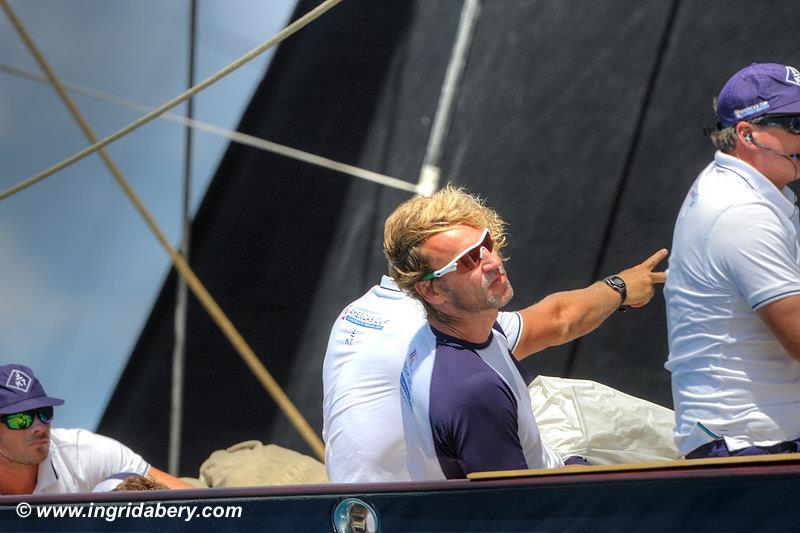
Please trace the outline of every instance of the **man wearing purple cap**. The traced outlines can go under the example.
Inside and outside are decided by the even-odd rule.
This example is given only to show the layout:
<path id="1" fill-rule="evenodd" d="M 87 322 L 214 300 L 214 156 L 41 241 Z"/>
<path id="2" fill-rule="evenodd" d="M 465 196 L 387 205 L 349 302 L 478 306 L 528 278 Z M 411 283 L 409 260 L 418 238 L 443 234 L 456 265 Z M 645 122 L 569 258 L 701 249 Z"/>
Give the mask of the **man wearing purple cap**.
<path id="1" fill-rule="evenodd" d="M 678 215 L 665 290 L 670 354 L 665 366 L 671 373 L 676 418 L 675 437 L 679 451 L 688 458 L 800 452 L 800 256 L 797 197 L 792 188 L 800 173 L 800 73 L 796 68 L 779 64 L 753 64 L 736 73 L 724 86 L 714 105 L 720 122 L 710 136 L 717 150 L 713 160 L 695 180 Z"/>
<path id="2" fill-rule="evenodd" d="M 50 424 L 53 418 L 53 407 L 63 404 L 63 400 L 47 396 L 41 384 L 28 367 L 21 364 L 0 365 L 0 495 L 45 494 L 91 491 L 98 483 L 118 472 L 129 472 L 141 475 L 148 475 L 171 488 L 192 488 L 188 484 L 152 467 L 137 454 L 117 441 L 80 429 L 51 429 Z"/>

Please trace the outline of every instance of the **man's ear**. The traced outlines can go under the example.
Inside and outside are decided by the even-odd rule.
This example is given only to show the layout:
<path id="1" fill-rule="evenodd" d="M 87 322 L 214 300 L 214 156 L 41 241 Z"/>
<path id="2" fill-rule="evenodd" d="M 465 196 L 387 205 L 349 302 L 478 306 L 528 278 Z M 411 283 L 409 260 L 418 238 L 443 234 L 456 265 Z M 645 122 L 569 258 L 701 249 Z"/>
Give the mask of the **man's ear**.
<path id="1" fill-rule="evenodd" d="M 737 136 L 737 141 L 751 143 L 753 142 L 752 133 L 752 128 L 750 124 L 743 121 L 736 124 L 735 129 Z"/>
<path id="2" fill-rule="evenodd" d="M 424 280 L 415 283 L 414 287 L 417 293 L 427 302 L 432 305 L 441 305 L 447 301 L 446 297 L 436 285 L 435 280 Z"/>

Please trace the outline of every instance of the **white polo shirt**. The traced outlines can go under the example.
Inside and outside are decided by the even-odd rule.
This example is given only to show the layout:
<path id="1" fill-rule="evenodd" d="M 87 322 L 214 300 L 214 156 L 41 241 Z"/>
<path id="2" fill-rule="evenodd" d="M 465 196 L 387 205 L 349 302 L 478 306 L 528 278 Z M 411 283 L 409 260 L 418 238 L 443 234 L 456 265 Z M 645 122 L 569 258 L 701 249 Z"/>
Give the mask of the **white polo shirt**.
<path id="1" fill-rule="evenodd" d="M 408 347 L 414 336 L 427 322 L 423 306 L 400 290 L 390 276 L 383 276 L 381 283 L 342 310 L 332 328 L 323 365 L 323 439 L 326 443 L 325 462 L 329 479 L 333 482 L 376 482 L 409 480 L 400 407 L 399 378 Z M 522 319 L 518 313 L 500 313 L 498 321 L 509 339 L 509 345 L 515 347 L 522 329 Z"/>
<path id="2" fill-rule="evenodd" d="M 149 471 L 150 465 L 140 456 L 118 441 L 81 429 L 69 429 L 53 428 L 51 432 L 50 448 L 47 458 L 39 465 L 37 483 L 33 494 L 49 494 L 83 492 L 91 492 L 98 483 L 115 474 L 122 472 L 144 475 Z"/>
<path id="3" fill-rule="evenodd" d="M 780 191 L 759 172 L 738 158 L 717 152 L 714 161 L 698 176 L 684 202 L 677 219 L 665 290 L 670 355 L 665 366 L 671 373 L 676 420 L 675 437 L 678 449 L 683 455 L 712 440 L 724 438 L 729 449 L 734 450 L 754 445 L 766 446 L 800 437 L 800 364 L 785 351 L 777 339 L 754 311 L 768 304 L 789 296 L 800 294 L 800 249 L 798 245 L 798 215 L 791 190 Z"/>

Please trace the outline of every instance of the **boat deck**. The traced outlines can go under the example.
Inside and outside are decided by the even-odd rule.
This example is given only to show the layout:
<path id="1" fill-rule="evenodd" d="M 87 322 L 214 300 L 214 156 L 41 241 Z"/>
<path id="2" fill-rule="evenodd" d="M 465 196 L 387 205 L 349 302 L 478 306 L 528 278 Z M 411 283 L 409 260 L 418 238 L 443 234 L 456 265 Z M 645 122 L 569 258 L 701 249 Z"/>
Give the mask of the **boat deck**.
<path id="1" fill-rule="evenodd" d="M 787 497 L 800 481 L 800 454 L 744 458 L 692 460 L 634 465 L 572 467 L 556 470 L 536 470 L 478 473 L 467 480 L 381 484 L 332 484 L 141 492 L 25 496 L 0 496 L 0 530 L 31 531 L 126 530 L 172 531 L 191 530 L 240 531 L 333 531 L 333 514 L 338 505 L 347 498 L 357 498 L 373 508 L 381 531 L 663 531 L 796 530 L 797 518 Z M 78 518 L 41 518 L 36 515 L 53 504 L 84 514 Z M 140 510 L 140 516 L 126 516 L 120 509 L 112 521 L 94 508 L 112 506 Z M 201 512 L 221 514 L 232 508 L 239 508 L 240 517 L 200 517 Z M 31 505 L 31 517 L 18 517 L 17 506 L 21 501 Z M 195 516 L 187 522 L 185 512 L 195 507 Z M 147 516 L 146 508 L 163 516 Z"/>

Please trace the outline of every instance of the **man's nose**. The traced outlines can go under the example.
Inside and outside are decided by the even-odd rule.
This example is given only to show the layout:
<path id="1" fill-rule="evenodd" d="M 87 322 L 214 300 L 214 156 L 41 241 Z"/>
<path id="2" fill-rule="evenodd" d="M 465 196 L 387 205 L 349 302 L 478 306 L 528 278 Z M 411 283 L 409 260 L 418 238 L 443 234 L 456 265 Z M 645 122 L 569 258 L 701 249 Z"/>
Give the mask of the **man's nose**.
<path id="1" fill-rule="evenodd" d="M 482 255 L 482 259 L 481 268 L 486 272 L 494 270 L 498 267 L 501 263 L 499 256 L 495 251 L 490 251 L 484 247 L 481 249 Z"/>
<path id="2" fill-rule="evenodd" d="M 50 425 L 41 421 L 38 416 L 34 416 L 33 424 L 31 427 L 32 432 L 39 434 L 46 432 Z"/>

